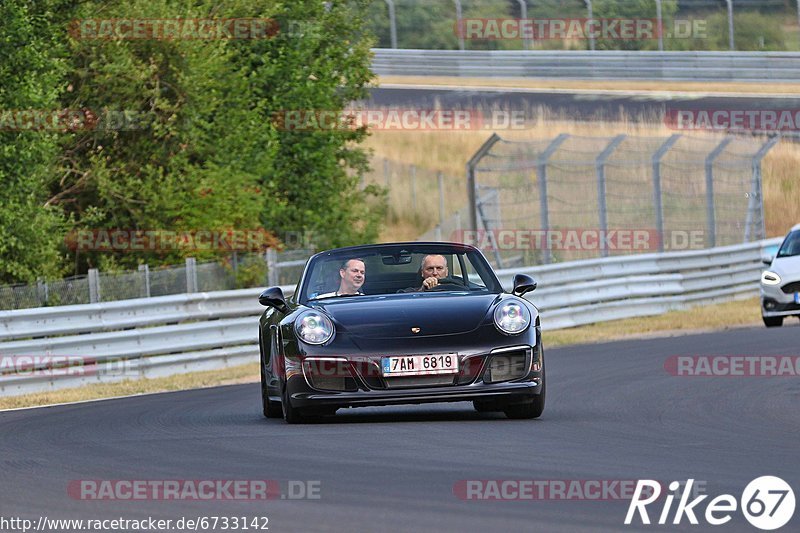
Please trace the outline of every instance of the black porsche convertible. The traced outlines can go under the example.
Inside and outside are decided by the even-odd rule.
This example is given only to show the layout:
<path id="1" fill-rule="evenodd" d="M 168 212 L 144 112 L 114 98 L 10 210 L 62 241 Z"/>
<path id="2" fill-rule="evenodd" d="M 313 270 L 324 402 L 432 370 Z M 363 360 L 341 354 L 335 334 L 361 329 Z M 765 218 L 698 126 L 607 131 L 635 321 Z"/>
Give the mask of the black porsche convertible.
<path id="1" fill-rule="evenodd" d="M 545 405 L 545 370 L 538 309 L 521 296 L 537 288 L 534 279 L 525 275 L 515 275 L 512 293 L 505 292 L 488 262 L 477 248 L 459 243 L 430 242 L 369 245 L 334 249 L 311 256 L 293 293 L 287 298 L 278 286 L 266 289 L 258 301 L 267 308 L 260 318 L 259 333 L 263 414 L 267 417 L 283 418 L 289 423 L 299 423 L 349 407 L 464 401 L 471 401 L 477 411 L 501 411 L 511 418 L 538 418 Z"/>

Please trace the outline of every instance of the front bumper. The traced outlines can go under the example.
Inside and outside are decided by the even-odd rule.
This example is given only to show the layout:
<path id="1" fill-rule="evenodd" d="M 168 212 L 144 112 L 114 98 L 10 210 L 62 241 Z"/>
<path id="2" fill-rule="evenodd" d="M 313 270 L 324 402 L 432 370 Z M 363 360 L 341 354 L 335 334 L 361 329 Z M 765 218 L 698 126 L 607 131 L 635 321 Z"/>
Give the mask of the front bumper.
<path id="1" fill-rule="evenodd" d="M 533 347 L 529 345 L 493 350 L 489 353 L 470 356 L 462 360 L 462 366 L 467 358 L 471 361 L 462 370 L 470 369 L 468 374 L 461 372 L 448 383 L 395 387 L 380 385 L 381 379 L 364 379 L 357 365 L 349 365 L 355 378 L 351 389 L 338 391 L 318 389 L 313 386 L 314 380 L 304 373 L 292 376 L 285 382 L 285 397 L 289 398 L 293 407 L 302 409 L 311 408 L 334 408 L 446 402 L 473 401 L 498 405 L 510 405 L 530 402 L 537 395 L 542 393 L 544 382 L 544 360 L 540 346 Z M 526 353 L 526 368 L 519 368 L 521 376 L 505 381 L 489 382 L 488 371 L 492 357 L 521 352 Z"/>
<path id="2" fill-rule="evenodd" d="M 763 317 L 800 316 L 800 303 L 795 301 L 795 292 L 785 293 L 780 287 L 788 283 L 784 283 L 780 286 L 766 286 L 761 284 L 761 312 Z"/>

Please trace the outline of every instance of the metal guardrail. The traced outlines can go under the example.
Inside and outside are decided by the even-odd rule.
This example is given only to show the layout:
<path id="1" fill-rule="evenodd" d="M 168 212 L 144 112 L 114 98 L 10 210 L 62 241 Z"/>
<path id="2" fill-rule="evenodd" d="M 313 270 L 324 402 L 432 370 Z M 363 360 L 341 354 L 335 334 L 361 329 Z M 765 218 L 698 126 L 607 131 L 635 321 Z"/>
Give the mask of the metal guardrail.
<path id="1" fill-rule="evenodd" d="M 503 77 L 687 81 L 753 81 L 800 82 L 800 52 L 667 52 L 645 51 L 492 51 L 373 49 L 374 55 L 372 69 L 378 75 L 481 77 Z"/>
<path id="2" fill-rule="evenodd" d="M 0 395 L 9 396 L 96 383 L 214 369 L 255 362 L 258 355 L 256 318 L 263 309 L 257 302 L 258 289 L 239 290 L 177 295 L 106 303 L 0 312 L 0 361 L 30 357 L 30 371 L 20 373 L 6 362 L 0 365 Z M 534 276 L 540 287 L 528 297 L 541 309 L 543 328 L 547 330 L 629 317 L 653 315 L 699 303 L 710 303 L 754 296 L 757 292 L 762 247 L 780 243 L 780 238 L 765 241 L 703 250 L 606 258 L 497 271 L 501 281 L 508 290 L 515 273 L 526 273 Z M 48 374 L 48 357 L 81 360 L 74 371 L 56 369 Z M 295 286 L 283 286 L 283 290 L 289 294 Z"/>
<path id="3" fill-rule="evenodd" d="M 514 274 L 521 273 L 533 276 L 541 287 L 527 297 L 540 308 L 543 330 L 550 330 L 624 318 L 656 315 L 702 303 L 715 303 L 757 296 L 761 269 L 761 251 L 763 247 L 780 244 L 782 238 L 744 244 L 684 252 L 675 252 L 596 259 L 535 267 L 501 270 L 496 273 L 506 289 L 510 289 Z"/>

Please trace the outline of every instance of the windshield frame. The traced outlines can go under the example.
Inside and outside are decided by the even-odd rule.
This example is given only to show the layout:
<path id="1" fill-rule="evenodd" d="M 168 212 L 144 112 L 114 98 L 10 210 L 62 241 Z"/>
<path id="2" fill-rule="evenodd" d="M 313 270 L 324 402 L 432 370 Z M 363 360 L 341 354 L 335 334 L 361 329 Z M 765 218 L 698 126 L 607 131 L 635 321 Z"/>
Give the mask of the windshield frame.
<path id="1" fill-rule="evenodd" d="M 504 290 L 493 269 L 480 250 L 468 245 L 457 243 L 423 242 L 425 243 L 398 243 L 356 246 L 329 250 L 318 253 L 311 257 L 306 265 L 294 296 L 298 304 L 305 305 L 312 303 L 331 301 L 340 301 L 338 296 L 320 299 L 307 297 L 306 292 L 311 276 L 315 268 L 320 262 L 330 260 L 333 256 L 343 260 L 348 257 L 357 257 L 362 255 L 389 254 L 395 254 L 405 251 L 414 254 L 465 254 L 474 258 L 472 267 L 481 275 L 481 279 L 486 283 L 486 290 L 475 291 L 476 294 L 502 294 Z M 449 292 L 465 293 L 470 294 L 469 290 L 457 291 L 430 291 L 430 294 L 445 294 Z M 378 294 L 384 297 L 394 295 L 391 293 Z M 376 295 L 365 294 L 367 297 Z M 414 294 L 429 294 L 424 292 Z"/>

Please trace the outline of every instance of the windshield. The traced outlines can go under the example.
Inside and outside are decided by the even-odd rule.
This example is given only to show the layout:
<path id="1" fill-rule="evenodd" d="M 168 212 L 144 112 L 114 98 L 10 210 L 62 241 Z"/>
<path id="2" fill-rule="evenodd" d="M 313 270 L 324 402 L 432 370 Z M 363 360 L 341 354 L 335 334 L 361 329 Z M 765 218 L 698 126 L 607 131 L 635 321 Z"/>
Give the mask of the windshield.
<path id="1" fill-rule="evenodd" d="M 429 244 L 413 246 L 376 246 L 329 252 L 317 256 L 309 263 L 302 286 L 301 301 L 419 292 L 497 293 L 503 291 L 487 262 L 479 252 L 465 248 Z M 425 286 L 425 278 L 436 277 Z"/>
<path id="2" fill-rule="evenodd" d="M 777 254 L 777 258 L 783 257 L 787 257 L 800 255 L 800 230 L 792 232 L 786 237 Z"/>

